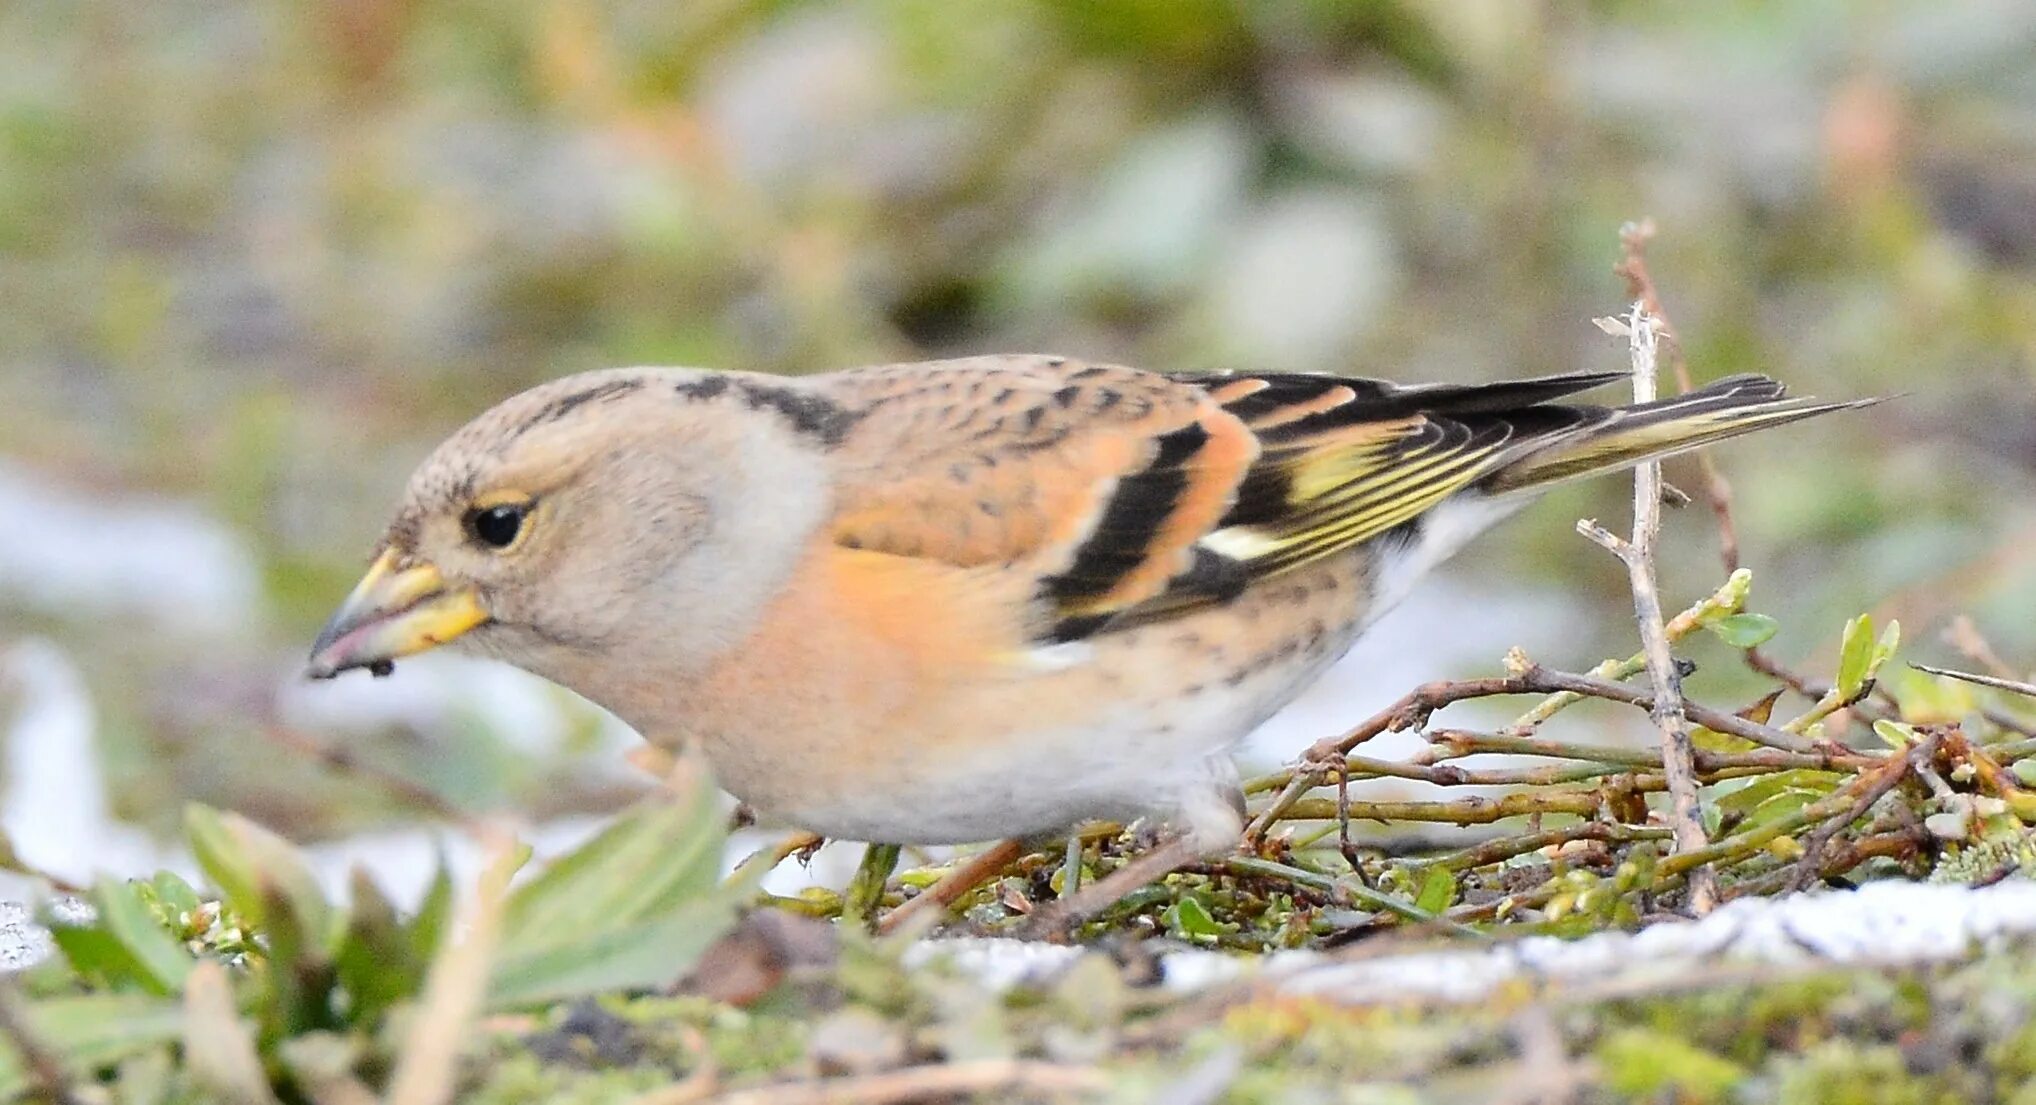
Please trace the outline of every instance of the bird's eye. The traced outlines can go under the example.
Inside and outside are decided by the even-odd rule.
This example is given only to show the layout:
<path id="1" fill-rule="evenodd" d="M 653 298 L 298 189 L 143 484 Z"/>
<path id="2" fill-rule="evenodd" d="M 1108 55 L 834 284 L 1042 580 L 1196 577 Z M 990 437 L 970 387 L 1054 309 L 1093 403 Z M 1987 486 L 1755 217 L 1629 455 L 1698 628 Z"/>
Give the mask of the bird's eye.
<path id="1" fill-rule="evenodd" d="M 528 511 L 527 504 L 504 504 L 470 511 L 467 516 L 467 528 L 475 540 L 484 545 L 497 549 L 507 548 L 516 541 Z"/>

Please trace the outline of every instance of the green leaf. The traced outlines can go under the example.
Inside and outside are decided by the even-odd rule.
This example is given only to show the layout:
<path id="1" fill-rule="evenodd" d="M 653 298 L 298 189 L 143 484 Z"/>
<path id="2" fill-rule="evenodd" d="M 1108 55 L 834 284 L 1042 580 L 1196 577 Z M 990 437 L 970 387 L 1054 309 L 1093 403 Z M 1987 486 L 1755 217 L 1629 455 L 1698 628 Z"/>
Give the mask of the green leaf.
<path id="1" fill-rule="evenodd" d="M 421 962 L 429 963 L 437 953 L 451 916 L 454 903 L 453 884 L 449 868 L 442 854 L 438 858 L 436 872 L 416 915 L 410 921 L 407 930 L 411 953 Z"/>
<path id="2" fill-rule="evenodd" d="M 333 951 L 344 930 L 345 916 L 328 901 L 299 849 L 288 840 L 242 816 L 194 804 L 186 809 L 186 836 L 199 863 L 237 913 L 258 929 L 270 927 L 269 906 L 279 900 L 287 901 L 302 935 L 325 954 Z"/>
<path id="3" fill-rule="evenodd" d="M 1849 698 L 1859 693 L 1868 678 L 1873 662 L 1875 649 L 1873 620 L 1869 614 L 1861 614 L 1847 623 L 1841 641 L 1840 657 L 1836 679 L 1837 690 L 1842 697 Z"/>
<path id="4" fill-rule="evenodd" d="M 1710 803 L 1723 811 L 1744 816 L 1779 794 L 1794 790 L 1813 792 L 1821 796 L 1828 794 L 1850 777 L 1839 773 L 1810 769 L 1791 769 L 1756 778 L 1737 788 L 1720 794 Z"/>
<path id="5" fill-rule="evenodd" d="M 82 1072 L 118 1062 L 124 1058 L 180 1039 L 183 1015 L 176 1001 L 131 993 L 79 995 L 38 999 L 27 1005 L 26 1017 L 34 1032 L 62 1057 L 69 1069 Z M 16 1052 L 9 1046 L 0 1046 L 0 1100 L 12 1100 L 30 1085 Z"/>
<path id="6" fill-rule="evenodd" d="M 1740 649 L 1753 648 L 1770 640 L 1779 629 L 1779 622 L 1770 616 L 1754 613 L 1739 613 L 1706 624 L 1708 628 L 1727 644 Z"/>
<path id="7" fill-rule="evenodd" d="M 93 985 L 116 991 L 150 990 L 159 994 L 164 992 L 151 985 L 149 971 L 112 933 L 92 922 L 81 924 L 69 923 L 54 917 L 45 917 L 52 940 L 70 968 L 79 978 Z"/>
<path id="8" fill-rule="evenodd" d="M 589 843 L 555 862 L 511 895 L 502 943 L 506 955 L 525 955 L 568 945 L 593 934 L 660 917 L 711 892 L 718 880 L 726 829 L 704 781 L 691 792 L 675 801 L 655 798 L 631 809 Z"/>
<path id="9" fill-rule="evenodd" d="M 355 1027 L 370 1026 L 389 1008 L 420 993 L 430 957 L 419 954 L 392 905 L 362 868 L 353 871 L 351 887 L 352 916 L 336 957 L 337 980 L 348 996 L 348 1018 Z"/>
<path id="10" fill-rule="evenodd" d="M 1873 722 L 1873 730 L 1890 748 L 1897 749 L 1907 748 L 1915 744 L 1922 736 L 1912 725 L 1887 719 L 1878 719 Z"/>
<path id="11" fill-rule="evenodd" d="M 689 971 L 699 955 L 731 925 L 739 904 L 749 899 L 763 873 L 755 869 L 721 882 L 719 869 L 727 831 L 703 772 L 686 795 L 639 803 L 591 841 L 553 863 L 514 892 L 509 899 L 491 1001 L 501 1006 L 560 1000 L 607 990 L 664 987 Z"/>
<path id="12" fill-rule="evenodd" d="M 1869 678 L 1876 678 L 1880 669 L 1894 654 L 1898 648 L 1901 637 L 1900 622 L 1892 619 L 1881 635 L 1873 651 L 1873 658 L 1869 667 Z"/>
<path id="13" fill-rule="evenodd" d="M 565 1001 L 610 991 L 665 989 L 690 972 L 700 957 L 733 923 L 739 903 L 750 893 L 745 885 L 739 894 L 719 890 L 655 920 L 615 927 L 537 951 L 502 958 L 494 971 L 489 1000 L 490 1007 L 519 1007 Z"/>
<path id="14" fill-rule="evenodd" d="M 197 913 L 203 905 L 203 900 L 194 888 L 180 876 L 170 871 L 163 871 L 156 874 L 149 882 L 158 902 L 174 918 L 180 918 L 184 915 Z"/>
<path id="15" fill-rule="evenodd" d="M 317 904 L 322 913 L 309 919 L 299 913 L 298 897 L 270 884 L 263 908 L 263 931 L 267 939 L 268 969 L 262 973 L 261 1012 L 264 1046 L 311 1030 L 342 1027 L 332 995 L 337 983 L 336 949 L 329 949 L 313 926 L 331 910 L 321 897 Z"/>
<path id="16" fill-rule="evenodd" d="M 1827 796 L 1825 792 L 1794 787 L 1776 794 L 1753 809 L 1733 831 L 1734 836 L 1753 832 L 1795 814 L 1810 804 Z"/>
<path id="17" fill-rule="evenodd" d="M 1457 879 L 1451 871 L 1444 867 L 1437 866 L 1430 869 L 1424 879 L 1415 901 L 1416 907 L 1431 914 L 1440 914 L 1454 903 L 1457 891 Z"/>
<path id="18" fill-rule="evenodd" d="M 98 914 L 96 925 L 112 936 L 131 957 L 138 971 L 137 979 L 149 992 L 165 995 L 179 992 L 192 966 L 193 957 L 160 923 L 136 884 L 105 880 L 95 887 L 93 901 Z"/>
<path id="19" fill-rule="evenodd" d="M 1224 929 L 1198 900 L 1191 896 L 1183 896 L 1164 911 L 1170 927 L 1189 938 L 1214 938 L 1223 934 Z"/>
<path id="20" fill-rule="evenodd" d="M 251 861 L 228 828 L 221 812 L 194 802 L 186 807 L 184 821 L 186 840 L 202 870 L 227 903 L 251 925 L 260 925 L 261 896 L 258 877 Z"/>

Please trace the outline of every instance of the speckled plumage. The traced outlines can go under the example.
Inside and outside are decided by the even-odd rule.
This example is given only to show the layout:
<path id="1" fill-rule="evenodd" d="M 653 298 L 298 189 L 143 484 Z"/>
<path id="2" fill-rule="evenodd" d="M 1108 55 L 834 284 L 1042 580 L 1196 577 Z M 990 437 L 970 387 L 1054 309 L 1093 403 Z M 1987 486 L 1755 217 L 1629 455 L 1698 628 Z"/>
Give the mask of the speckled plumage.
<path id="1" fill-rule="evenodd" d="M 1316 376 L 1173 376 L 1044 356 L 1007 356 L 879 367 L 795 380 L 665 369 L 621 369 L 558 380 L 506 401 L 454 435 L 421 466 L 383 543 L 392 571 L 423 563 L 487 613 L 458 643 L 539 672 L 610 708 L 655 743 L 703 748 L 722 783 L 767 816 L 831 836 L 905 843 L 951 843 L 1044 833 L 1086 818 L 1160 816 L 1209 849 L 1233 840 L 1239 826 L 1230 746 L 1338 658 L 1401 583 L 1542 485 L 1831 409 L 1790 399 L 1765 378 L 1740 376 L 1649 408 L 1580 407 L 1559 400 L 1613 376 L 1573 376 L 1486 386 L 1417 388 Z M 528 515 L 514 546 L 482 549 L 471 534 L 473 511 L 501 501 Z M 1423 527 L 1446 504 L 1452 524 Z M 339 655 L 327 671 L 369 662 Z"/>

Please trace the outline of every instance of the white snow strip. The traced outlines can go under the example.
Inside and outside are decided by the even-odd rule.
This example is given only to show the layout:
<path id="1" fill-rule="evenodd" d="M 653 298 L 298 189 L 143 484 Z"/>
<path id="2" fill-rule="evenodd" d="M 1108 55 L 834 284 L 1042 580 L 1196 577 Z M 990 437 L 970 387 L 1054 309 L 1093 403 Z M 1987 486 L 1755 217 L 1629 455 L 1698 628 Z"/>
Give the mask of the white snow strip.
<path id="1" fill-rule="evenodd" d="M 1191 992 L 1254 973 L 1276 979 L 1282 993 L 1360 1004 L 1406 1001 L 1475 1002 L 1514 982 L 1640 983 L 1690 978 L 1723 965 L 1798 967 L 1857 965 L 1899 966 L 1956 960 L 2006 938 L 2036 934 L 2036 881 L 2016 880 L 1979 890 L 1957 885 L 1879 882 L 1854 891 L 1822 891 L 1776 899 L 1743 899 L 1697 922 L 1657 924 L 1634 933 L 1608 932 L 1577 939 L 1529 937 L 1481 947 L 1463 947 L 1349 960 L 1318 952 L 1279 952 L 1256 960 L 1215 952 L 1183 949 L 1163 957 L 1164 985 L 1172 991 Z M 1047 982 L 1081 956 L 1083 949 L 999 939 L 930 939 L 907 954 L 910 967 L 943 960 L 992 989 Z"/>

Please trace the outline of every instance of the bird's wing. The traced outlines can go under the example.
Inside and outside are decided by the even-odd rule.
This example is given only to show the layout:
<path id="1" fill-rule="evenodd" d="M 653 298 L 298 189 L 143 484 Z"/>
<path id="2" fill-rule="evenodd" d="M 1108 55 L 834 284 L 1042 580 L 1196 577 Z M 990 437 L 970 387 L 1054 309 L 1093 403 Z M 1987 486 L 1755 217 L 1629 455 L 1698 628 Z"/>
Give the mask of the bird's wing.
<path id="1" fill-rule="evenodd" d="M 831 538 L 842 548 L 1024 576 L 1034 583 L 1034 640 L 1066 642 L 1115 626 L 1146 622 L 1227 599 L 1259 579 L 1306 565 L 1403 526 L 1443 499 L 1490 473 L 1529 438 L 1544 441 L 1603 416 L 1603 409 L 1545 405 L 1547 400 L 1607 381 L 1608 376 L 1576 376 L 1489 386 L 1404 388 L 1379 381 L 1303 375 L 1171 376 L 1047 357 L 984 357 L 862 370 L 830 378 L 826 391 L 855 417 L 836 454 L 840 462 Z"/>

